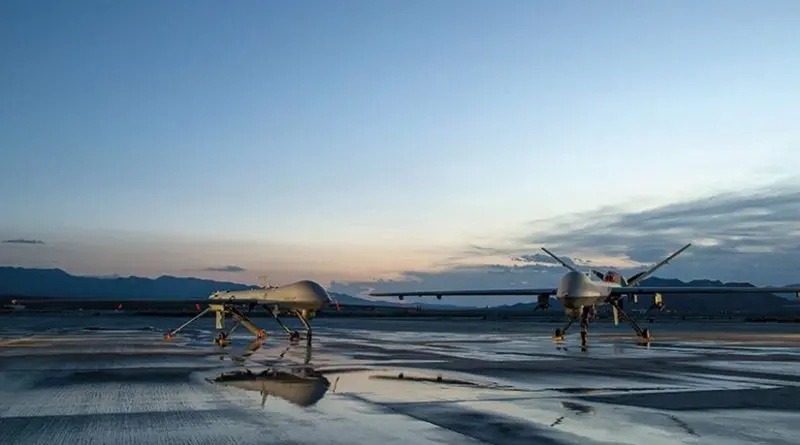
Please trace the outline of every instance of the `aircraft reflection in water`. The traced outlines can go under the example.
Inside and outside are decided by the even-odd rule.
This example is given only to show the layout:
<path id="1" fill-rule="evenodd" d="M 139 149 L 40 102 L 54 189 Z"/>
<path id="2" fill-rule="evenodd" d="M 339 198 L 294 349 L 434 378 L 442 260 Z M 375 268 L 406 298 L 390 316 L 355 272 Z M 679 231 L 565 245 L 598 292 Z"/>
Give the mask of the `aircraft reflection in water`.
<path id="1" fill-rule="evenodd" d="M 336 393 L 339 380 L 346 375 L 350 378 L 349 382 L 369 391 L 393 393 L 395 397 L 404 390 L 395 383 L 414 384 L 435 384 L 456 387 L 477 388 L 482 385 L 464 380 L 445 378 L 440 374 L 435 376 L 407 375 L 401 370 L 374 369 L 368 366 L 360 366 L 341 368 L 319 369 L 311 363 L 313 346 L 289 345 L 277 357 L 279 362 L 283 361 L 285 355 L 292 349 L 302 347 L 306 350 L 303 363 L 280 363 L 259 372 L 254 372 L 248 369 L 248 361 L 256 351 L 260 349 L 263 343 L 263 339 L 254 339 L 240 355 L 231 355 L 231 360 L 245 369 L 223 373 L 212 379 L 207 379 L 210 383 L 222 385 L 259 393 L 262 397 L 260 406 L 264 407 L 269 396 L 275 396 L 298 406 L 305 407 L 313 406 L 330 391 Z M 325 375 L 335 376 L 332 383 Z M 502 388 L 494 384 L 494 389 Z M 417 374 L 425 374 L 419 370 Z"/>
<path id="2" fill-rule="evenodd" d="M 216 384 L 221 384 L 251 391 L 258 391 L 262 396 L 261 406 L 264 406 L 269 395 L 276 396 L 298 406 L 307 407 L 316 404 L 327 392 L 330 386 L 329 380 L 319 372 L 308 366 L 298 371 L 269 369 L 259 373 L 254 373 L 248 370 L 225 373 L 212 380 Z"/>
<path id="3" fill-rule="evenodd" d="M 313 346 L 290 345 L 276 356 L 278 362 L 259 373 L 246 369 L 223 373 L 212 379 L 207 379 L 211 383 L 259 393 L 261 397 L 260 406 L 265 407 L 270 396 L 279 398 L 294 405 L 305 408 L 314 406 L 329 393 L 341 394 L 352 400 L 372 400 L 376 397 L 403 413 L 407 406 L 413 406 L 419 403 L 438 404 L 442 402 L 435 388 L 448 388 L 448 400 L 455 399 L 468 403 L 490 396 L 494 399 L 504 396 L 517 400 L 539 397 L 540 392 L 549 400 L 554 392 L 565 394 L 570 397 L 579 394 L 627 391 L 627 388 L 548 388 L 528 390 L 483 379 L 448 377 L 437 371 L 420 369 L 404 369 L 366 366 L 333 367 L 323 370 L 311 364 Z M 591 415 L 595 413 L 595 407 L 572 400 L 563 400 L 561 404 L 562 410 L 553 413 L 552 426 L 558 425 L 568 417 Z M 252 355 L 262 347 L 263 339 L 256 339 L 250 343 L 240 355 L 230 358 L 239 365 L 245 365 Z M 497 432 L 485 432 L 488 436 L 501 437 L 507 433 L 505 418 L 496 418 L 486 413 Z M 305 352 L 302 364 L 282 361 L 286 354 L 296 348 L 304 348 Z M 457 418 L 464 414 L 457 408 L 450 410 L 445 407 L 439 419 Z M 341 379 L 347 382 L 345 392 L 337 391 Z M 641 390 L 651 391 L 661 388 L 637 388 Z"/>
<path id="4" fill-rule="evenodd" d="M 245 369 L 224 373 L 209 381 L 214 383 L 260 393 L 262 397 L 261 406 L 265 405 L 267 399 L 270 395 L 278 397 L 298 406 L 307 407 L 315 404 L 324 397 L 331 385 L 328 379 L 310 364 L 312 358 L 313 348 L 309 343 L 305 348 L 305 357 L 302 365 L 287 365 L 279 367 L 271 367 L 263 371 L 255 373 L 245 367 Z M 247 346 L 242 354 L 231 356 L 231 360 L 236 364 L 244 366 L 253 354 L 262 347 L 264 339 L 256 338 Z M 277 358 L 281 359 L 295 346 L 290 344 Z"/>

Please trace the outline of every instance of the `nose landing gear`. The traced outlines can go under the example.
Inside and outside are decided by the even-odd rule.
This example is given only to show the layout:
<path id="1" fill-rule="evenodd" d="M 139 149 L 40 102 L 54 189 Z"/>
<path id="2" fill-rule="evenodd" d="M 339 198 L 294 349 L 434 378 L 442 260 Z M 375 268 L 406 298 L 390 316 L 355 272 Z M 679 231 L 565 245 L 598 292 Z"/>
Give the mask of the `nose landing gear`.
<path id="1" fill-rule="evenodd" d="M 584 349 L 588 344 L 588 335 L 589 319 L 592 313 L 592 311 L 587 308 L 581 310 L 580 314 L 581 344 Z M 577 318 L 570 318 L 566 326 L 562 329 L 556 329 L 552 338 L 556 341 L 563 341 L 568 330 Z"/>
<path id="2" fill-rule="evenodd" d="M 593 308 L 582 308 L 579 317 L 574 318 L 570 318 L 566 326 L 562 329 L 555 329 L 554 333 L 552 337 L 555 342 L 562 342 L 565 338 L 567 331 L 574 321 L 580 318 L 580 328 L 581 346 L 583 350 L 588 347 L 588 339 L 589 321 L 593 314 Z M 653 341 L 653 337 L 649 329 L 640 327 L 628 314 L 624 312 L 616 301 L 608 302 L 617 310 L 619 315 L 622 320 L 627 321 L 636 333 L 639 343 L 648 345 Z"/>
<path id="3" fill-rule="evenodd" d="M 224 332 L 219 332 L 219 333 L 215 338 L 213 342 L 219 346 L 224 347 L 230 344 L 231 341 L 228 339 L 228 335 L 227 333 L 223 331 Z"/>

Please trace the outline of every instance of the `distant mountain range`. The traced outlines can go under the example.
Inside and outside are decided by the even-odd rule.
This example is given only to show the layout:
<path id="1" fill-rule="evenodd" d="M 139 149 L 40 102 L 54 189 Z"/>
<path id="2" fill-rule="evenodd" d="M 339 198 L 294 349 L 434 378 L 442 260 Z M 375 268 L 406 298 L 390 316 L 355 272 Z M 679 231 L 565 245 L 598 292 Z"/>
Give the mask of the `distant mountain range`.
<path id="1" fill-rule="evenodd" d="M 39 269 L 12 267 L 0 267 L 0 296 L 58 297 L 91 299 L 95 298 L 144 299 L 204 299 L 214 291 L 254 289 L 258 287 L 237 283 L 187 277 L 162 276 L 154 279 L 138 277 L 104 277 L 74 276 L 60 269 Z M 746 294 L 711 295 L 689 295 L 664 295 L 666 306 L 673 311 L 702 313 L 725 311 L 760 312 L 774 312 L 800 305 L 783 297 L 772 295 Z M 709 280 L 695 280 L 687 283 L 676 279 L 663 279 L 654 277 L 642 282 L 643 286 L 754 286 L 749 283 L 725 283 Z M 342 304 L 371 304 L 377 306 L 400 306 L 400 303 L 373 301 L 344 294 L 332 293 L 333 297 Z M 496 309 L 533 309 L 535 302 L 501 306 Z M 626 307 L 647 308 L 651 303 L 651 298 L 641 297 L 637 306 L 626 303 Z M 423 306 L 440 308 L 455 307 L 447 304 L 424 303 Z M 558 309 L 562 307 L 553 299 L 552 309 Z"/>
<path id="2" fill-rule="evenodd" d="M 260 287 L 238 283 L 190 277 L 161 276 L 155 279 L 139 277 L 101 276 L 74 276 L 60 269 L 42 269 L 11 267 L 0 267 L 0 296 L 53 297 L 91 299 L 111 298 L 116 299 L 206 299 L 211 293 L 221 290 L 238 290 L 255 289 Z M 376 306 L 408 306 L 397 303 L 367 300 L 340 293 L 331 292 L 332 297 L 342 304 L 370 304 Z M 438 307 L 447 307 L 448 305 L 429 303 L 425 306 Z"/>

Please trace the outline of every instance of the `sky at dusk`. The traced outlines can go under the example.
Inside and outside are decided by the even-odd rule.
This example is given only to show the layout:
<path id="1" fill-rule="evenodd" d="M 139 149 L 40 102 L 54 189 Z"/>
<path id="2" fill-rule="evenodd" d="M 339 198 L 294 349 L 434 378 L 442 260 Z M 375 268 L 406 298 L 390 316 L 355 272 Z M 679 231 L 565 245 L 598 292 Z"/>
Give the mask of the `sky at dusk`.
<path id="1" fill-rule="evenodd" d="M 265 2 L 159 1 L 118 2 L 4 1 L 0 6 L 0 85 L 0 265 L 59 267 L 77 275 L 203 276 L 254 284 L 262 274 L 279 283 L 308 277 L 355 295 L 367 289 L 478 287 L 552 285 L 562 271 L 532 258 L 541 245 L 589 265 L 635 270 L 692 241 L 696 246 L 664 270 L 664 276 L 775 284 L 800 283 L 800 52 L 800 3 L 793 1 L 505 1 L 449 0 L 396 2 L 340 1 Z"/>

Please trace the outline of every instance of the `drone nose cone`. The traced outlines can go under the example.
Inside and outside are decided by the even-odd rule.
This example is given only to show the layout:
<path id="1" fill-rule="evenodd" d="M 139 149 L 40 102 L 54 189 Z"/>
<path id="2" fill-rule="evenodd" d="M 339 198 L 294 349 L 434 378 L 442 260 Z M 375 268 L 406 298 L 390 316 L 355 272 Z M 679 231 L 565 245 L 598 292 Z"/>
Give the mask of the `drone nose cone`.
<path id="1" fill-rule="evenodd" d="M 569 272 L 563 276 L 560 283 L 559 288 L 561 296 L 566 297 L 577 297 L 581 296 L 584 289 L 584 275 L 579 272 Z"/>
<path id="2" fill-rule="evenodd" d="M 327 290 L 323 286 L 316 282 L 309 280 L 304 280 L 302 283 L 307 287 L 309 291 L 314 293 L 314 294 L 328 300 L 329 296 Z"/>
<path id="3" fill-rule="evenodd" d="M 328 293 L 325 288 L 318 283 L 310 280 L 305 280 L 294 283 L 294 284 L 300 292 L 312 297 L 318 301 L 327 303 L 327 302 L 331 301 Z"/>

